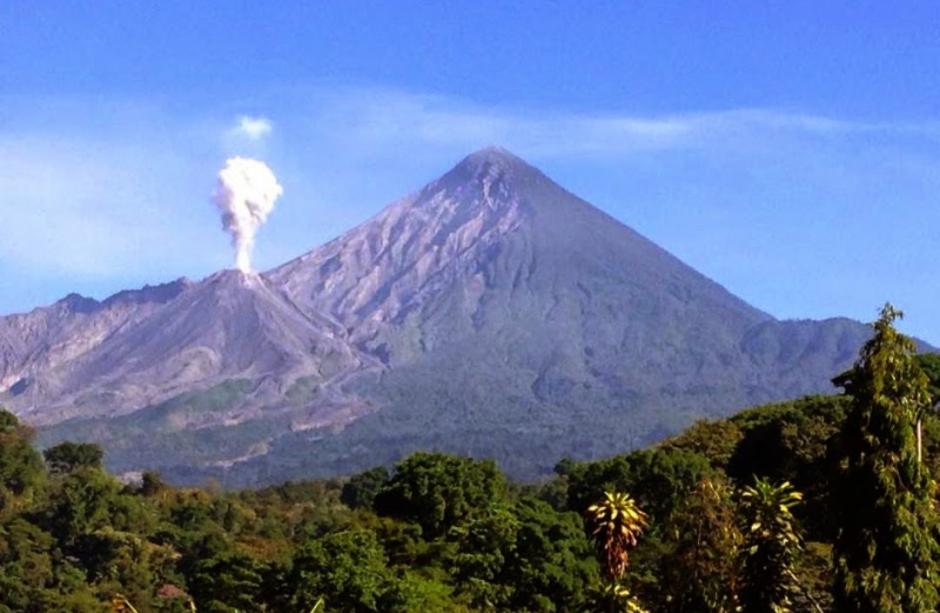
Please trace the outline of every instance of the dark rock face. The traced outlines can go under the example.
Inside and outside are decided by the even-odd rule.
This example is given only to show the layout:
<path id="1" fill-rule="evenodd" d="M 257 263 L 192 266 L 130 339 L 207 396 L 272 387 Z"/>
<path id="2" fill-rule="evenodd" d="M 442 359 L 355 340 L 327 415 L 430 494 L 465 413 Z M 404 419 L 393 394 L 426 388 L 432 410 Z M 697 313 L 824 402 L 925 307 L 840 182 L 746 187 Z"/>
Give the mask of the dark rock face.
<path id="1" fill-rule="evenodd" d="M 198 283 L 185 281 L 117 295 L 101 303 L 73 296 L 51 307 L 0 319 L 0 399 L 36 423 L 52 425 L 47 441 L 75 432 L 113 446 L 115 437 L 145 436 L 147 423 L 168 439 L 151 445 L 150 464 L 188 481 L 210 475 L 240 483 L 351 471 L 396 458 L 416 448 L 437 448 L 495 457 L 513 474 L 530 477 L 548 471 L 561 456 L 594 457 L 652 442 L 702 416 L 724 414 L 747 405 L 831 390 L 829 378 L 849 365 L 869 332 L 867 326 L 848 320 L 782 322 L 748 305 L 637 233 L 568 192 L 512 154 L 492 147 L 471 155 L 444 176 L 337 239 L 259 277 L 226 271 Z M 160 444 L 174 446 L 182 436 L 204 445 L 206 453 L 178 461 L 161 455 Z M 119 449 L 109 457 L 118 469 L 144 468 L 142 463 Z M 211 414 L 193 414 L 192 405 L 212 405 Z"/>

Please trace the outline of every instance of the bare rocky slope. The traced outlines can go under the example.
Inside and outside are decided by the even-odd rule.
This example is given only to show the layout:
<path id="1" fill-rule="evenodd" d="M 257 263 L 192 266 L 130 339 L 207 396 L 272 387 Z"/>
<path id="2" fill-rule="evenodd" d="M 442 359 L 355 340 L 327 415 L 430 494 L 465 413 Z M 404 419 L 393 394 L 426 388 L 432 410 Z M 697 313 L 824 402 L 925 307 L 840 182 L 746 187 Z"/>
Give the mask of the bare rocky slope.
<path id="1" fill-rule="evenodd" d="M 594 457 L 653 442 L 703 416 L 722 415 L 748 405 L 832 390 L 828 379 L 851 363 L 869 328 L 851 320 L 781 321 L 752 307 L 629 228 L 561 188 L 536 169 L 502 149 L 490 148 L 470 155 L 448 173 L 339 238 L 260 276 L 225 271 L 196 284 L 185 280 L 117 295 L 101 303 L 73 295 L 50 307 L 0 319 L 0 401 L 43 428 L 44 442 L 79 437 L 104 443 L 110 464 L 118 470 L 155 468 L 182 482 L 213 477 L 234 484 L 268 482 L 284 478 L 342 473 L 393 460 L 416 448 L 436 448 L 497 458 L 514 476 L 530 477 L 547 472 L 561 456 Z"/>

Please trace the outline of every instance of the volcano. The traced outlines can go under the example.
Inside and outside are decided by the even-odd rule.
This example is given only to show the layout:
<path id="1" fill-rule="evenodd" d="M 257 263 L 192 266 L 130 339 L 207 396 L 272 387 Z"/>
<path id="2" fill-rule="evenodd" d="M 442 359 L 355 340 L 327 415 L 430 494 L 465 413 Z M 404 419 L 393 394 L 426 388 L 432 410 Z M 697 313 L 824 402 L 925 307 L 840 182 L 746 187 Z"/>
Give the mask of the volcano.
<path id="1" fill-rule="evenodd" d="M 572 194 L 505 149 L 489 148 L 471 154 L 446 174 L 338 238 L 260 276 L 225 271 L 200 282 L 184 281 L 120 294 L 101 302 L 73 295 L 48 308 L 0 319 L 0 401 L 40 427 L 43 442 L 77 437 L 102 443 L 114 470 L 158 469 L 171 479 L 190 482 L 211 476 L 235 485 L 350 472 L 394 460 L 416 449 L 437 449 L 495 459 L 515 477 L 545 475 L 561 457 L 594 458 L 650 444 L 703 417 L 720 416 L 749 405 L 832 391 L 830 377 L 849 366 L 871 330 L 849 319 L 781 321 L 745 302 L 620 222 Z"/>

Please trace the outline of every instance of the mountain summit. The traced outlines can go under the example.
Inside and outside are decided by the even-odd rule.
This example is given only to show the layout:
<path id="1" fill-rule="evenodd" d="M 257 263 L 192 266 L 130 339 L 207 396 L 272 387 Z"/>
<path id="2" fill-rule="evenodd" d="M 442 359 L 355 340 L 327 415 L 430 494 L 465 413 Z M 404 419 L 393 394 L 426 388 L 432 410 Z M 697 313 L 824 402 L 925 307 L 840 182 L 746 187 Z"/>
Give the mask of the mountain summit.
<path id="1" fill-rule="evenodd" d="M 497 458 L 516 477 L 548 473 L 561 456 L 595 457 L 651 443 L 701 417 L 725 414 L 747 405 L 830 390 L 829 378 L 849 365 L 868 333 L 867 326 L 847 320 L 783 322 L 747 304 L 633 230 L 575 196 L 507 150 L 491 147 L 469 155 L 443 176 L 336 239 L 251 280 L 229 272 L 142 299 L 121 301 L 121 309 L 80 301 L 0 319 L 0 399 L 35 422 L 48 424 L 45 441 L 76 435 L 103 442 L 115 469 L 158 468 L 177 480 L 197 480 L 210 475 L 235 483 L 264 482 L 293 477 L 342 473 L 393 460 L 414 449 L 433 448 Z M 197 448 L 173 458 L 184 440 Z"/>

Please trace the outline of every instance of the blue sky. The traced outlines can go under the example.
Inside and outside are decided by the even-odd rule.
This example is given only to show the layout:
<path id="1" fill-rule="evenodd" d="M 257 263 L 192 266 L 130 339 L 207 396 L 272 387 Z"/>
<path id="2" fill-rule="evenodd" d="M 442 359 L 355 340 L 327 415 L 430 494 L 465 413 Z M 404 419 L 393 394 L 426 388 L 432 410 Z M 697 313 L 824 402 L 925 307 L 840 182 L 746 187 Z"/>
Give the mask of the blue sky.
<path id="1" fill-rule="evenodd" d="M 286 191 L 258 238 L 256 265 L 268 268 L 328 240 L 446 170 L 464 154 L 491 143 L 505 145 L 578 194 L 640 231 L 753 304 L 781 318 L 845 315 L 869 321 L 886 299 L 907 310 L 905 329 L 940 345 L 940 71 L 940 6 L 934 2 L 694 2 L 676 3 L 474 2 L 13 2 L 0 3 L 0 313 L 23 311 L 73 291 L 100 297 L 120 289 L 187 276 L 197 279 L 231 263 L 231 249 L 208 197 L 224 158 L 237 154 L 263 158 L 273 167 Z M 241 116 L 267 121 L 251 130 L 239 129 Z"/>

